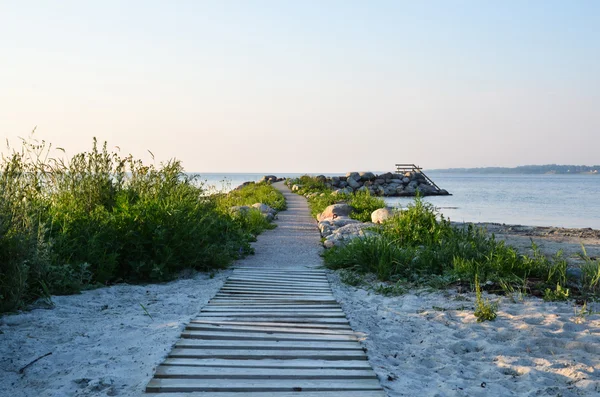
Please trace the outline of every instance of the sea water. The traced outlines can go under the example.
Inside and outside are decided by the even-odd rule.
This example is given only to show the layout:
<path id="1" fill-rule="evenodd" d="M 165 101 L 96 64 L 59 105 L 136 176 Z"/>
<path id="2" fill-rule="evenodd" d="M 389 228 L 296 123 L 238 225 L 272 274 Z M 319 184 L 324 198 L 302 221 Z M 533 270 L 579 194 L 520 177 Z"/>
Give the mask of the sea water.
<path id="1" fill-rule="evenodd" d="M 449 191 L 452 196 L 429 196 L 424 199 L 439 208 L 440 212 L 454 221 L 477 222 L 489 222 L 538 226 L 551 226 L 600 229 L 600 175 L 510 175 L 496 174 L 490 175 L 434 173 L 426 173 L 439 187 Z M 199 175 L 199 179 L 222 190 L 229 190 L 246 181 L 258 181 L 264 174 L 231 173 L 227 174 L 212 173 Z M 414 200 L 408 197 L 385 197 L 387 205 L 405 207 Z M 271 173 L 281 177 L 296 177 L 303 174 L 283 174 Z M 323 174 L 330 176 L 335 174 Z"/>

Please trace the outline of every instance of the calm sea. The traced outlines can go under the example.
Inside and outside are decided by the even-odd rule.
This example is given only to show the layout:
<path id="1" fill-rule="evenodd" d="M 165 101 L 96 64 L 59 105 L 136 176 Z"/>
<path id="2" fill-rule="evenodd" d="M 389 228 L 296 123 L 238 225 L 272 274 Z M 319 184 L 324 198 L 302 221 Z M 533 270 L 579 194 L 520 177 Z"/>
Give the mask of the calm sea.
<path id="1" fill-rule="evenodd" d="M 542 226 L 552 226 L 600 229 L 600 176 L 596 175 L 498 175 L 456 174 L 436 173 L 427 173 L 437 185 L 453 194 L 452 196 L 435 196 L 424 198 L 439 208 L 442 213 L 453 221 L 486 222 Z M 200 179 L 220 189 L 229 190 L 246 181 L 257 181 L 265 174 L 201 174 Z M 413 199 L 390 197 L 385 199 L 389 205 L 406 207 Z M 275 174 L 282 177 L 294 177 L 302 174 Z"/>

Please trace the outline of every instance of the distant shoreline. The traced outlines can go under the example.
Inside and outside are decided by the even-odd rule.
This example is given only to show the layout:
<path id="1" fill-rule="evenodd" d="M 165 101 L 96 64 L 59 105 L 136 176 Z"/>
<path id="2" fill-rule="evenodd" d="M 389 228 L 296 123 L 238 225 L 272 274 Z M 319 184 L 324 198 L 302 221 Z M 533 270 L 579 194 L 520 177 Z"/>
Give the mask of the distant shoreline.
<path id="1" fill-rule="evenodd" d="M 435 169 L 426 170 L 427 172 L 444 173 L 479 174 L 509 174 L 532 175 L 600 175 L 600 165 L 589 166 L 581 165 L 560 165 L 552 164 L 550 165 L 530 165 L 514 167 L 491 167 L 461 168 Z"/>

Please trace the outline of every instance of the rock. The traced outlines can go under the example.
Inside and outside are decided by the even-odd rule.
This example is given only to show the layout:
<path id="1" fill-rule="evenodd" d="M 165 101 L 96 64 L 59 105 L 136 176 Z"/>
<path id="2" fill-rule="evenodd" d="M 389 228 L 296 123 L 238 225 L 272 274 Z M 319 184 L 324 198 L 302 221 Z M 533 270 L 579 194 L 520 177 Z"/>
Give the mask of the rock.
<path id="1" fill-rule="evenodd" d="M 381 185 L 385 183 L 385 180 L 380 178 L 376 178 L 373 183 L 375 184 L 373 185 Z"/>
<path id="2" fill-rule="evenodd" d="M 340 178 L 335 176 L 331 178 L 331 185 L 335 187 L 338 187 L 340 182 Z"/>
<path id="3" fill-rule="evenodd" d="M 410 178 L 409 177 L 405 177 L 402 179 L 402 183 L 404 184 L 408 184 L 410 182 Z"/>
<path id="4" fill-rule="evenodd" d="M 341 188 L 345 188 L 347 185 L 348 187 L 348 185 L 347 181 L 344 181 L 340 180 L 340 183 L 339 181 L 338 186 Z"/>
<path id="5" fill-rule="evenodd" d="M 419 184 L 418 181 L 414 180 L 413 180 L 407 185 L 413 189 L 416 189 L 417 188 Z"/>
<path id="6" fill-rule="evenodd" d="M 383 174 L 382 174 L 378 176 L 378 178 L 386 180 L 391 180 L 393 177 L 392 173 L 388 172 Z"/>
<path id="7" fill-rule="evenodd" d="M 373 223 L 378 224 L 382 223 L 386 220 L 392 217 L 394 213 L 392 209 L 388 207 L 384 207 L 376 210 L 371 214 L 371 219 Z"/>
<path id="8" fill-rule="evenodd" d="M 358 181 L 352 178 L 348 178 L 348 185 L 354 189 L 356 189 L 360 187 L 361 185 Z"/>
<path id="9" fill-rule="evenodd" d="M 291 192 L 295 192 L 300 190 L 302 186 L 300 185 L 293 185 L 291 190 L 293 191 Z"/>
<path id="10" fill-rule="evenodd" d="M 402 183 L 402 179 L 400 178 L 401 179 L 396 178 L 392 178 L 390 181 L 390 183 L 395 184 L 400 184 Z"/>
<path id="11" fill-rule="evenodd" d="M 348 183 L 350 179 L 354 179 L 355 181 L 359 181 L 361 178 L 359 173 L 357 172 L 350 172 L 346 174 L 347 179 Z"/>
<path id="12" fill-rule="evenodd" d="M 320 222 L 327 219 L 333 219 L 337 217 L 348 217 L 352 211 L 352 207 L 345 203 L 337 203 L 339 204 L 334 204 L 327 207 L 325 209 L 321 214 L 317 215 L 317 220 Z"/>
<path id="13" fill-rule="evenodd" d="M 274 175 L 265 175 L 258 181 L 261 182 L 265 182 L 270 183 L 277 182 L 279 179 Z"/>
<path id="14" fill-rule="evenodd" d="M 314 178 L 319 182 L 325 183 L 327 179 L 324 175 L 319 175 Z"/>
<path id="15" fill-rule="evenodd" d="M 385 191 L 383 187 L 381 186 L 375 186 L 374 185 L 373 190 L 374 195 L 379 196 L 383 196 L 385 195 Z"/>
<path id="16" fill-rule="evenodd" d="M 330 248 L 334 246 L 339 246 L 343 245 L 356 238 L 364 238 L 369 236 L 373 236 L 375 232 L 369 229 L 376 225 L 369 223 L 362 223 L 351 223 L 337 229 L 327 236 L 324 245 L 326 248 Z"/>
<path id="17" fill-rule="evenodd" d="M 369 190 L 367 186 L 363 186 L 359 188 L 355 191 L 360 192 L 365 192 Z"/>
<path id="18" fill-rule="evenodd" d="M 251 207 L 260 211 L 263 216 L 269 221 L 273 221 L 276 217 L 277 211 L 269 206 L 265 204 L 261 203 L 256 203 L 251 206 Z"/>
<path id="19" fill-rule="evenodd" d="M 422 195 L 430 195 L 438 193 L 436 188 L 432 186 L 427 184 L 422 183 L 420 184 L 419 184 L 417 188 Z"/>
<path id="20" fill-rule="evenodd" d="M 375 175 L 371 172 L 360 172 L 359 175 L 362 181 L 369 181 L 375 179 Z"/>
<path id="21" fill-rule="evenodd" d="M 247 214 L 250 210 L 250 207 L 248 206 L 232 206 L 231 208 L 230 206 L 229 212 L 234 216 L 243 215 Z"/>

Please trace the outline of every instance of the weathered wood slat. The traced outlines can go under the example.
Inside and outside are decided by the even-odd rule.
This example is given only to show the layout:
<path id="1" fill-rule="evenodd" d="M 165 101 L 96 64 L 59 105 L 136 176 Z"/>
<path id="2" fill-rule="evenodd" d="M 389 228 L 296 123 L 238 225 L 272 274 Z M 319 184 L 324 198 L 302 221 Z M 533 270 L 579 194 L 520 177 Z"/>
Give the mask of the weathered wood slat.
<path id="1" fill-rule="evenodd" d="M 266 371 L 262 368 L 231 368 L 227 369 L 214 367 L 210 368 L 180 366 L 162 365 L 157 368 L 155 376 L 159 378 L 220 379 L 328 379 L 370 379 L 375 378 L 374 372 L 370 370 L 360 369 L 361 370 L 333 369 L 285 369 L 273 368 L 269 371 Z"/>
<path id="2" fill-rule="evenodd" d="M 357 333 L 351 330 L 324 329 L 324 328 L 313 329 L 301 327 L 275 327 L 257 326 L 225 325 L 217 325 L 202 323 L 197 323 L 193 320 L 186 326 L 186 330 L 209 330 L 225 332 L 225 331 L 240 332 L 278 332 L 307 333 L 330 334 L 336 335 L 345 334 L 349 334 L 356 335 Z"/>
<path id="3" fill-rule="evenodd" d="M 302 369 L 315 368 L 332 369 L 360 369 L 371 368 L 367 361 L 360 360 L 338 361 L 323 360 L 303 359 L 277 360 L 271 360 L 267 359 L 259 360 L 243 360 L 221 359 L 198 359 L 176 358 L 167 358 L 162 365 L 192 366 L 197 367 L 234 368 L 256 368 L 271 369 L 275 368 L 284 369 Z"/>
<path id="4" fill-rule="evenodd" d="M 309 379 L 305 380 L 300 379 L 296 380 L 249 380 L 245 379 L 241 380 L 231 379 L 218 380 L 182 379 L 153 379 L 148 385 L 146 391 L 151 392 L 187 392 L 194 391 L 217 392 L 276 392 L 337 391 L 341 392 L 350 391 L 363 391 L 380 390 L 379 382 L 375 379 L 357 379 L 351 380 L 345 379 L 337 381 L 331 380 L 313 380 Z"/>
<path id="5" fill-rule="evenodd" d="M 250 349 L 246 350 L 238 349 L 184 349 L 175 347 L 169 354 L 169 357 L 188 358 L 211 358 L 234 359 L 285 359 L 308 358 L 332 360 L 366 360 L 366 355 L 362 350 L 346 351 L 342 350 L 338 351 L 322 350 L 324 351 L 298 350 L 258 350 Z"/>
<path id="6" fill-rule="evenodd" d="M 291 316 L 275 317 L 264 317 L 252 316 L 248 317 L 244 316 L 226 317 L 221 317 L 217 318 L 213 317 L 206 317 L 201 314 L 195 318 L 195 320 L 222 321 L 245 321 L 268 322 L 278 321 L 279 322 L 285 322 L 307 324 L 348 324 L 347 318 L 300 318 Z"/>
<path id="7" fill-rule="evenodd" d="M 340 391 L 327 391 L 309 392 L 303 391 L 301 395 L 297 392 L 269 392 L 268 396 L 277 397 L 386 397 L 386 393 L 381 390 L 377 391 L 360 390 L 362 391 L 344 391 L 342 396 L 340 396 Z M 177 392 L 166 392 L 164 393 L 148 393 L 144 396 L 153 397 L 211 397 L 206 392 L 185 392 L 181 393 Z M 212 397 L 265 397 L 265 392 L 218 392 L 218 394 L 212 394 Z"/>
<path id="8" fill-rule="evenodd" d="M 276 305 L 266 304 L 262 304 L 244 305 L 238 305 L 234 304 L 228 305 L 215 305 L 209 304 L 202 309 L 208 311 L 213 311 L 221 309 L 263 309 L 272 309 L 276 310 L 281 309 L 281 310 L 286 309 L 339 309 L 341 306 L 334 304 L 323 305 L 307 304 L 282 304 Z"/>
<path id="9" fill-rule="evenodd" d="M 283 349 L 288 350 L 362 350 L 361 346 L 353 341 L 349 342 L 305 341 L 285 341 L 279 340 L 275 341 L 255 340 L 214 340 L 200 339 L 182 338 L 174 345 L 178 348 L 191 349 L 244 349 L 267 350 L 279 350 Z"/>
<path id="10" fill-rule="evenodd" d="M 199 324 L 207 324 L 223 326 L 224 325 L 237 325 L 257 327 L 273 327 L 282 328 L 280 327 L 289 328 L 315 328 L 336 329 L 351 330 L 350 326 L 347 322 L 344 324 L 328 324 L 306 323 L 293 323 L 273 322 L 231 321 L 223 321 L 219 320 L 194 320 L 194 323 Z"/>
<path id="11" fill-rule="evenodd" d="M 306 333 L 285 333 L 271 332 L 267 333 L 243 332 L 219 331 L 210 331 L 206 330 L 198 331 L 189 330 L 182 333 L 182 338 L 213 340 L 241 340 L 286 341 L 295 341 L 336 342 L 356 341 L 359 339 L 355 336 L 350 334 L 328 334 Z"/>

